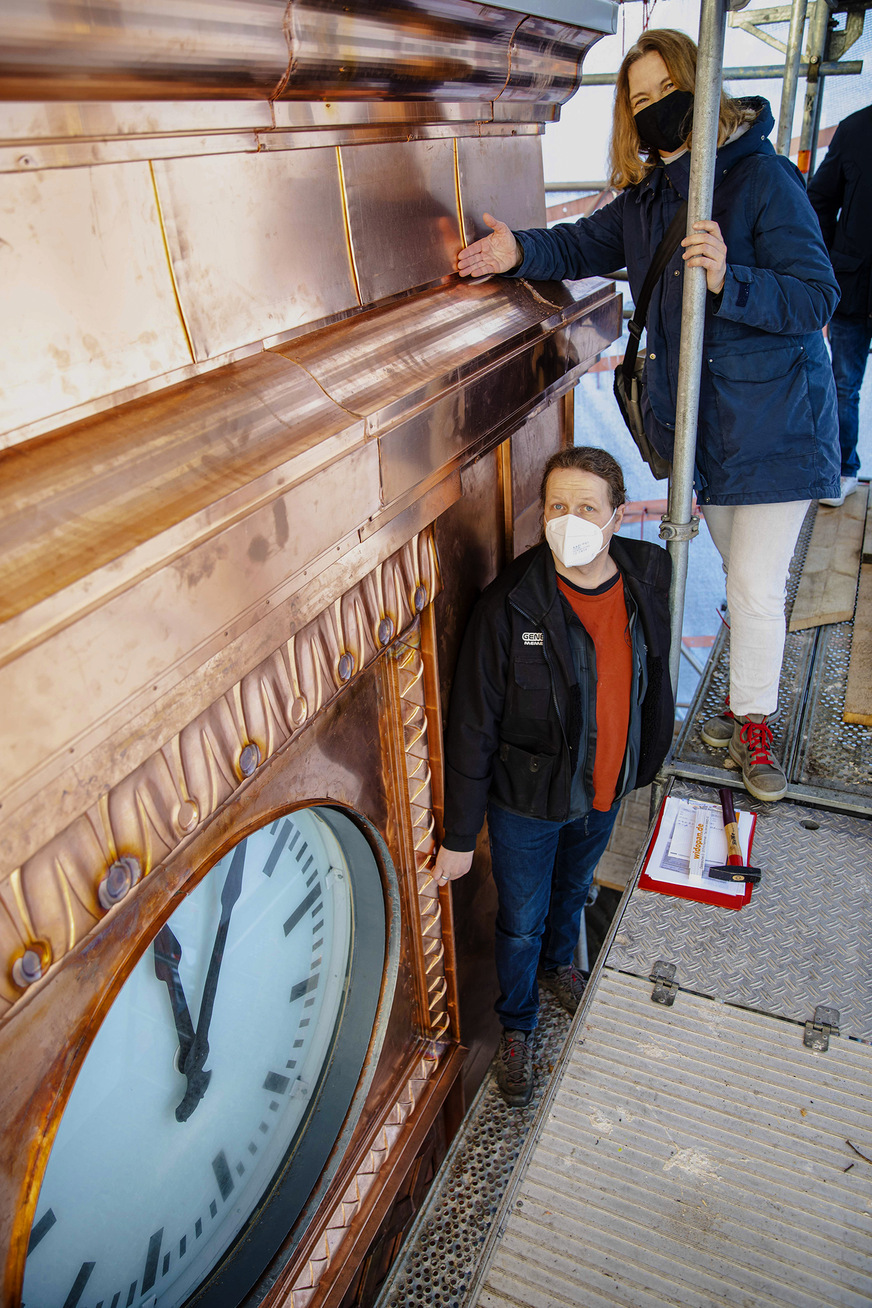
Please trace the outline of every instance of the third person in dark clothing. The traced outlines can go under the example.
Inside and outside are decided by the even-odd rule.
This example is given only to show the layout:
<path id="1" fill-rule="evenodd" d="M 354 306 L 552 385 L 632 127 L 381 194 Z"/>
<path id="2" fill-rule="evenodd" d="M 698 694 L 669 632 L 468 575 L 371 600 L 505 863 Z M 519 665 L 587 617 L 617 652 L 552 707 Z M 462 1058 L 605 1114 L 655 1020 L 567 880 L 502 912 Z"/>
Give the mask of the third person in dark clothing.
<path id="1" fill-rule="evenodd" d="M 841 481 L 839 495 L 821 498 L 821 503 L 837 506 L 857 488 L 860 465 L 858 442 L 860 391 L 872 341 L 872 105 L 845 118 L 836 129 L 825 158 L 809 185 L 808 197 L 817 215 L 841 291 L 841 300 L 828 328 L 838 400 L 839 437 L 841 450 Z"/>

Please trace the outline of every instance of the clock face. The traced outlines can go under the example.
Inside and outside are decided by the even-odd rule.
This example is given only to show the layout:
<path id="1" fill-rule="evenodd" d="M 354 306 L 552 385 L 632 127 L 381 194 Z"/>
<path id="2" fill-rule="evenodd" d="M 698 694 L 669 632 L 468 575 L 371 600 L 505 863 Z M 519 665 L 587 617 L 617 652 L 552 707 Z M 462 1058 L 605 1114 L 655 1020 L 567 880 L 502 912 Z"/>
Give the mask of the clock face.
<path id="1" fill-rule="evenodd" d="M 384 908 L 377 866 L 365 839 L 349 820 L 333 810 L 296 810 L 250 835 L 220 860 L 168 919 L 126 980 L 86 1055 L 62 1117 L 45 1172 L 31 1234 L 22 1295 L 23 1308 L 177 1308 L 198 1291 L 196 1303 L 236 1304 L 221 1276 L 229 1265 L 236 1293 L 249 1289 L 305 1204 L 348 1110 L 372 1031 L 384 961 Z"/>

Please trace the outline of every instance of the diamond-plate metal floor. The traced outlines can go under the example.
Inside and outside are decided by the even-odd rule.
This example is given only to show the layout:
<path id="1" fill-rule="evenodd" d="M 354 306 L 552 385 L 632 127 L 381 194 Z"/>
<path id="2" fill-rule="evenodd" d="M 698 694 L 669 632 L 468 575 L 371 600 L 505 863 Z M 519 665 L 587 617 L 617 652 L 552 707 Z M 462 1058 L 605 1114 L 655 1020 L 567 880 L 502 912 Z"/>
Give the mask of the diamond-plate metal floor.
<path id="1" fill-rule="evenodd" d="M 637 889 L 625 910 L 607 958 L 609 967 L 647 977 L 658 958 L 676 964 L 678 985 L 715 998 L 802 1022 L 812 1017 L 817 1004 L 839 1009 L 843 1034 L 872 1041 L 872 825 L 868 819 L 784 801 L 773 805 L 758 803 L 742 792 L 736 804 L 758 814 L 751 861 L 764 871 L 748 905 L 737 912 Z M 718 804 L 716 790 L 677 779 L 671 793 Z"/>

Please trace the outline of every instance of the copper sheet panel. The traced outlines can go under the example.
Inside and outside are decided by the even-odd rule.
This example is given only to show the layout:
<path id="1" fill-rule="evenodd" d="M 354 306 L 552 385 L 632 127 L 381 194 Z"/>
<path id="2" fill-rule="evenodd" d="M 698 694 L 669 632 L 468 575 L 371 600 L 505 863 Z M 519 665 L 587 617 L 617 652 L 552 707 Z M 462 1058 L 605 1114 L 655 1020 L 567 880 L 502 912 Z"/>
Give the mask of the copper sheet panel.
<path id="1" fill-rule="evenodd" d="M 4 346 L 0 359 L 0 433 L 7 431 L 189 363 L 191 358 L 176 305 L 148 164 L 143 163 L 0 177 L 0 281 L 3 287 Z"/>
<path id="2" fill-rule="evenodd" d="M 304 371 L 274 354 L 263 353 L 0 454 L 0 660 L 185 549 L 363 441 L 363 427 L 335 405 Z"/>
<path id="3" fill-rule="evenodd" d="M 456 256 L 461 246 L 457 213 L 453 140 L 427 140 L 404 143 L 387 143 L 355 148 L 341 147 L 340 152 L 347 203 L 351 243 L 362 304 L 370 303 L 454 273 Z"/>
<path id="4" fill-rule="evenodd" d="M 512 504 L 515 519 L 532 506 L 538 513 L 540 484 L 543 465 L 549 456 L 559 448 L 562 424 L 561 411 L 559 405 L 551 405 L 541 414 L 529 420 L 513 434 L 511 446 Z"/>
<path id="5" fill-rule="evenodd" d="M 370 445 L 336 461 L 309 479 L 103 604 L 0 669 L 0 701 L 5 707 L 0 729 L 0 794 L 20 784 L 46 757 L 71 746 L 86 732 L 216 636 L 220 637 L 241 614 L 256 615 L 273 593 L 321 552 L 347 547 L 347 537 L 379 507 L 379 472 L 376 446 Z"/>
<path id="6" fill-rule="evenodd" d="M 517 230 L 547 225 L 541 143 L 539 136 L 525 136 L 466 138 L 457 141 L 458 173 L 465 244 L 489 234 L 491 229 L 484 223 L 482 215 L 485 211 L 503 220 L 510 227 Z"/>
<path id="7" fill-rule="evenodd" d="M 370 432 L 399 421 L 487 363 L 492 352 L 503 352 L 507 344 L 527 332 L 538 333 L 540 323 L 559 311 L 521 283 L 504 278 L 473 284 L 456 282 L 274 348 L 277 353 L 296 361 L 316 378 L 327 394 L 349 412 L 367 416 Z"/>
<path id="8" fill-rule="evenodd" d="M 48 102 L 0 102 L 0 143 L 18 140 L 56 140 L 66 138 L 107 138 L 174 133 L 237 132 L 271 128 L 273 124 L 272 106 L 265 101 L 216 101 L 182 102 L 168 100 L 136 102 L 114 101 Z"/>
<path id="9" fill-rule="evenodd" d="M 197 360 L 201 360 L 330 315 L 358 304 L 348 253 L 336 151 L 326 148 L 295 152 L 156 161 L 154 170 L 179 297 Z"/>

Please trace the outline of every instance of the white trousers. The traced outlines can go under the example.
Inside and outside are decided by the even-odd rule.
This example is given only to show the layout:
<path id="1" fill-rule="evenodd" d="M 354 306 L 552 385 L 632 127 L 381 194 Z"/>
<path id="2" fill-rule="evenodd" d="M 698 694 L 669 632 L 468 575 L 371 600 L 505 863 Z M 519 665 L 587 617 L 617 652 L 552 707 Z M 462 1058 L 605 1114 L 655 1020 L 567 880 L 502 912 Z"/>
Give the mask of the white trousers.
<path id="1" fill-rule="evenodd" d="M 790 562 L 810 501 L 732 506 L 705 506 L 701 508 L 711 535 L 722 558 L 727 577 L 726 588 L 730 622 L 730 707 L 736 715 L 761 714 L 772 715 L 777 709 L 779 683 L 785 640 L 785 594 Z"/>

